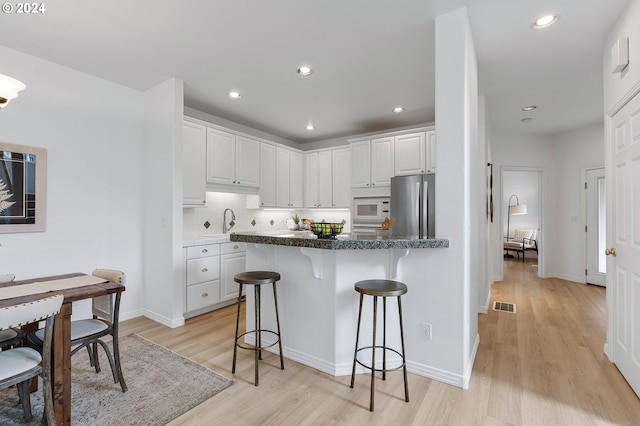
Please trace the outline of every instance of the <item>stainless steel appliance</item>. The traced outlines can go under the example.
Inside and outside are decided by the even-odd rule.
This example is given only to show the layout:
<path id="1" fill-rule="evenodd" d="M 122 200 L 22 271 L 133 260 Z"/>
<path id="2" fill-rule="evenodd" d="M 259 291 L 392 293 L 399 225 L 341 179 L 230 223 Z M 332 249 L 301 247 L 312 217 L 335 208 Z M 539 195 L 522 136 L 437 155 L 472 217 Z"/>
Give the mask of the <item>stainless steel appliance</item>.
<path id="1" fill-rule="evenodd" d="M 423 174 L 421 175 L 399 176 L 391 177 L 391 210 L 396 221 L 392 228 L 392 237 L 435 238 L 435 174 Z"/>
<path id="2" fill-rule="evenodd" d="M 390 201 L 389 197 L 353 197 L 352 220 L 352 232 L 358 233 L 373 234 L 381 228 L 381 224 L 385 217 L 390 217 Z"/>

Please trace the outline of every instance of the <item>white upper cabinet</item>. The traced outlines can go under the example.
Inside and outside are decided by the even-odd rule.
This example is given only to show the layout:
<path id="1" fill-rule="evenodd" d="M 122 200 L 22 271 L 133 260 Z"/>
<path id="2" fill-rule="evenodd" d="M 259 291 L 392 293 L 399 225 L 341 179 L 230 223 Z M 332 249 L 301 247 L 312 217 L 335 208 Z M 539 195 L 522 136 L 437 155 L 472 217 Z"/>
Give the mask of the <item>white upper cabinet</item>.
<path id="1" fill-rule="evenodd" d="M 435 130 L 426 132 L 426 173 L 436 173 L 436 134 Z"/>
<path id="2" fill-rule="evenodd" d="M 363 141 L 353 142 L 350 144 L 351 156 L 351 187 L 356 188 L 385 187 L 390 186 L 390 179 L 394 174 L 394 137 L 390 136 Z"/>
<path id="3" fill-rule="evenodd" d="M 301 153 L 290 151 L 290 188 L 289 186 L 290 194 L 290 202 L 292 207 L 303 207 L 303 157 Z"/>
<path id="4" fill-rule="evenodd" d="M 332 183 L 333 179 L 332 166 L 332 155 L 331 151 L 321 151 L 317 153 L 318 155 L 318 202 L 317 207 L 332 207 Z"/>
<path id="5" fill-rule="evenodd" d="M 405 175 L 421 174 L 426 172 L 426 148 L 425 144 L 426 138 L 424 132 L 419 132 L 396 136 L 394 143 L 394 160 L 395 166 L 394 168 L 396 176 Z"/>
<path id="6" fill-rule="evenodd" d="M 206 127 L 189 121 L 183 121 L 183 128 L 182 146 L 183 158 L 183 205 L 188 206 L 203 206 L 206 201 Z"/>
<path id="7" fill-rule="evenodd" d="M 283 148 L 278 147 L 276 150 L 276 207 L 302 207 L 302 155 L 296 152 Z"/>
<path id="8" fill-rule="evenodd" d="M 394 150 L 395 157 L 394 161 L 395 167 L 394 166 L 395 175 L 404 175 L 428 173 L 436 173 L 436 168 L 435 164 L 436 158 L 436 130 L 427 130 L 426 132 L 422 132 L 396 136 Z"/>
<path id="9" fill-rule="evenodd" d="M 260 187 L 260 142 L 213 128 L 207 127 L 207 170 L 206 181 L 214 184 L 237 185 L 248 187 Z"/>
<path id="10" fill-rule="evenodd" d="M 236 184 L 251 187 L 260 187 L 260 142 L 240 136 L 236 136 L 236 155 L 235 159 L 236 165 Z"/>
<path id="11" fill-rule="evenodd" d="M 367 141 L 354 142 L 350 144 L 351 156 L 351 186 L 355 188 L 366 188 L 371 186 L 371 140 L 365 140 Z"/>
<path id="12" fill-rule="evenodd" d="M 325 208 L 338 207 L 349 207 L 351 202 L 350 185 L 351 174 L 350 169 L 351 164 L 349 148 L 341 148 L 337 149 L 304 153 L 305 177 L 305 198 L 304 207 L 316 207 Z"/>
<path id="13" fill-rule="evenodd" d="M 260 182 L 260 207 L 274 207 L 276 204 L 276 147 L 262 142 L 261 147 Z"/>
<path id="14" fill-rule="evenodd" d="M 394 176 L 394 137 L 385 137 L 371 140 L 371 186 L 390 186 L 390 178 Z"/>
<path id="15" fill-rule="evenodd" d="M 350 164 L 350 152 L 349 148 L 338 149 L 332 150 L 332 207 L 349 207 L 351 203 L 351 195 L 349 183 L 351 179 Z"/>
<path id="16" fill-rule="evenodd" d="M 304 182 L 304 207 L 318 207 L 318 152 L 312 152 L 303 154 L 304 160 L 304 173 L 305 177 Z"/>

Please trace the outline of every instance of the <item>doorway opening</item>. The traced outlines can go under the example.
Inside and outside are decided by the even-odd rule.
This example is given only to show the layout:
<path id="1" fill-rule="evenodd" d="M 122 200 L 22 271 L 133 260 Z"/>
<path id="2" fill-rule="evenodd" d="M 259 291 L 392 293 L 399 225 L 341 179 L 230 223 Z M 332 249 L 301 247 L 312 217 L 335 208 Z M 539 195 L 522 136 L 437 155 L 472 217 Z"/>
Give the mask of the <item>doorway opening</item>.
<path id="1" fill-rule="evenodd" d="M 603 167 L 596 167 L 592 168 L 583 169 L 583 178 L 585 193 L 585 237 L 586 241 L 585 268 L 586 283 L 602 286 L 606 286 L 606 257 L 605 253 L 606 245 L 606 191 L 605 171 Z"/>
<path id="2" fill-rule="evenodd" d="M 537 273 L 539 277 L 543 276 L 543 228 L 542 181 L 543 171 L 538 169 L 511 167 L 503 167 L 501 171 L 501 202 L 500 206 L 502 219 L 501 245 L 502 271 L 504 277 L 504 262 L 523 261 L 523 257 L 527 264 L 537 269 Z M 525 237 L 524 242 L 528 242 L 527 249 L 522 252 L 505 250 L 504 242 L 514 241 L 514 237 L 519 238 L 526 232 L 534 232 Z M 515 258 L 507 255 L 515 255 Z"/>

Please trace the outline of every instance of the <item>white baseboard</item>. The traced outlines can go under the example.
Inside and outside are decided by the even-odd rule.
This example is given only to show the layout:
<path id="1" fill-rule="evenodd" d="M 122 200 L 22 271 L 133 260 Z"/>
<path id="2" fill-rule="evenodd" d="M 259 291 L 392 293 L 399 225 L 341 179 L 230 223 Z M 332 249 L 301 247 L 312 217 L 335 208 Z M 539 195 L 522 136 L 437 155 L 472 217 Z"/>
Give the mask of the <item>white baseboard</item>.
<path id="1" fill-rule="evenodd" d="M 143 313 L 144 316 L 154 321 L 171 328 L 175 328 L 183 326 L 185 322 L 184 317 L 181 317 L 173 319 L 168 318 L 157 314 L 153 312 L 148 310 L 144 310 Z"/>
<path id="2" fill-rule="evenodd" d="M 463 376 L 428 366 L 423 364 L 407 361 L 407 371 L 412 373 L 458 387 L 467 389 L 468 386 L 475 356 L 479 343 L 479 336 L 477 336 L 468 372 Z M 351 375 L 352 371 L 352 362 L 340 364 L 336 364 L 325 361 L 301 352 L 283 346 L 283 357 L 300 363 L 336 377 Z M 255 337 L 248 334 L 245 338 L 246 343 L 251 345 L 255 344 Z M 265 350 L 278 355 L 278 350 L 277 345 Z M 365 373 L 369 371 L 358 365 L 356 371 L 357 374 Z M 276 339 L 270 340 L 265 339 L 264 345 L 272 344 Z M 376 361 L 376 368 L 382 368 L 382 360 Z M 389 358 L 388 363 L 397 363 L 399 359 Z"/>
<path id="3" fill-rule="evenodd" d="M 577 283 L 582 284 L 586 283 L 584 277 L 567 275 L 563 274 L 551 273 L 547 273 L 547 277 L 551 278 L 555 278 L 562 279 L 567 281 L 571 281 Z"/>

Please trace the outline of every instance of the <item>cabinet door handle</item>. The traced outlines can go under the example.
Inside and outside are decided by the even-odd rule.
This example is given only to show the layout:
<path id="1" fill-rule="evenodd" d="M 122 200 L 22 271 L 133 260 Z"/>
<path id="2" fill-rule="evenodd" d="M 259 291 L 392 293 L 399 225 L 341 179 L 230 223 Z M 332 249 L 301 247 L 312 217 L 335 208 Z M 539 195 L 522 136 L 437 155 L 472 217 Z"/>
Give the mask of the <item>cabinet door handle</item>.
<path id="1" fill-rule="evenodd" d="M 240 181 L 237 181 L 237 184 L 240 184 Z"/>
<path id="2" fill-rule="evenodd" d="M 208 297 L 208 292 L 207 294 L 206 292 L 202 294 L 202 296 L 203 298 Z"/>
<path id="3" fill-rule="evenodd" d="M 208 249 L 204 248 L 206 249 L 202 249 L 202 253 L 207 253 L 208 251 Z"/>
<path id="4" fill-rule="evenodd" d="M 370 184 L 373 186 L 375 186 L 375 183 Z"/>
<path id="5" fill-rule="evenodd" d="M 208 270 L 208 268 L 204 268 L 203 267 L 202 272 L 207 272 Z"/>
<path id="6" fill-rule="evenodd" d="M 233 246 L 234 249 L 238 249 L 238 246 L 236 245 Z"/>

